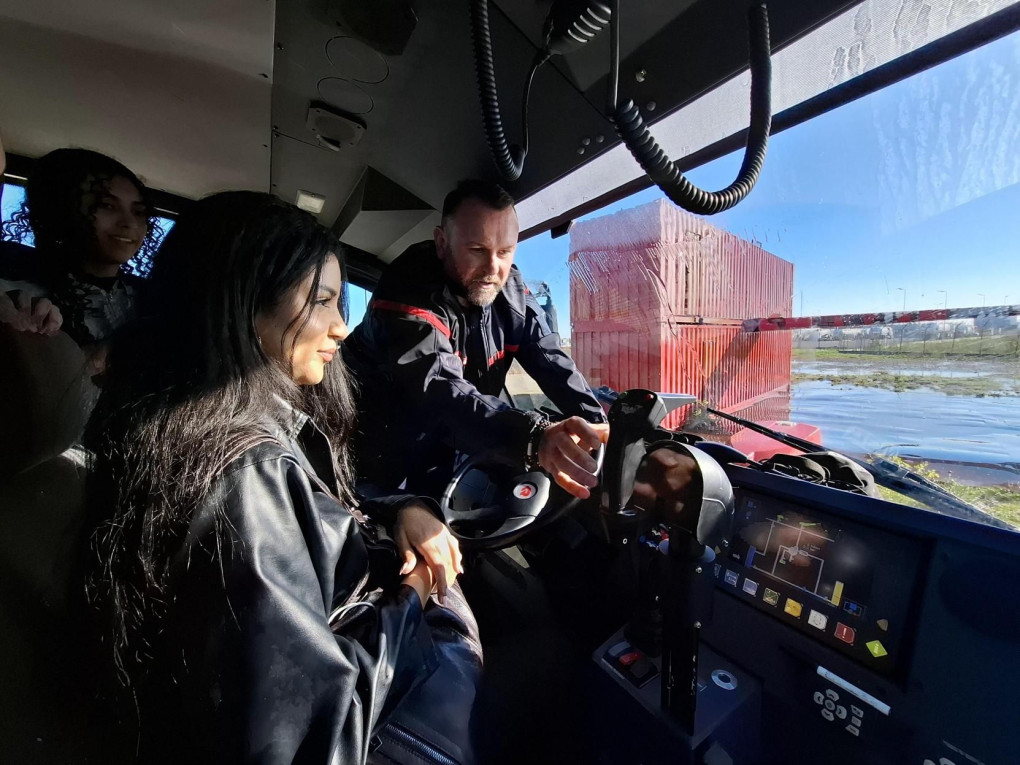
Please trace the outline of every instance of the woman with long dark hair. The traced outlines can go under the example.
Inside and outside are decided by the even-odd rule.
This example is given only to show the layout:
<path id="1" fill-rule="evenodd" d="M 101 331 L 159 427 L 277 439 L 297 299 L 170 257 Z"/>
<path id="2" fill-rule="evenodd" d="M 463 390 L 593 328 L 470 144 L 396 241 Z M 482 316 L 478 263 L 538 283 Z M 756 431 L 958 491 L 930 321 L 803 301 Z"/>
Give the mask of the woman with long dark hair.
<path id="1" fill-rule="evenodd" d="M 118 161 L 97 152 L 73 147 L 52 151 L 37 160 L 27 181 L 25 203 L 3 228 L 3 240 L 20 243 L 34 237 L 34 249 L 6 246 L 0 259 L 0 290 L 14 307 L 24 309 L 4 320 L 19 329 L 51 333 L 59 327 L 84 348 L 102 341 L 131 318 L 143 275 L 150 269 L 161 234 L 147 188 L 134 173 Z M 38 308 L 41 301 L 53 304 L 59 311 L 44 318 Z"/>
<path id="2" fill-rule="evenodd" d="M 112 344 L 102 396 L 85 435 L 95 458 L 89 503 L 94 512 L 89 591 L 101 617 L 102 649 L 117 673 L 123 714 L 137 715 L 138 757 L 145 762 L 364 762 L 380 721 L 435 665 L 433 635 L 423 623 L 423 610 L 446 612 L 428 600 L 435 583 L 452 596 L 461 558 L 452 535 L 420 502 L 401 497 L 369 508 L 401 543 L 403 558 L 355 508 L 352 467 L 346 452 L 354 411 L 345 369 L 335 354 L 346 333 L 339 243 L 309 215 L 266 194 L 230 191 L 201 200 L 178 221 L 161 250 L 139 318 Z"/>

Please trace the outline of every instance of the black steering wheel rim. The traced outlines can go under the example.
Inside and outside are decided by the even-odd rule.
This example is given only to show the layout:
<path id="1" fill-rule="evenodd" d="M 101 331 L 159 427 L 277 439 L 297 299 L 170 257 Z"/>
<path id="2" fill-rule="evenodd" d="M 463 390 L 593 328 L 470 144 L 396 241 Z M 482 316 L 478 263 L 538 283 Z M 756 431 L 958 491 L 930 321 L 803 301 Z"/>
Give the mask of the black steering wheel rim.
<path id="1" fill-rule="evenodd" d="M 494 550 L 511 546 L 527 535 L 549 525 L 573 510 L 581 500 L 560 487 L 546 471 L 524 471 L 518 462 L 488 454 L 470 456 L 458 469 L 448 484 L 440 500 L 440 507 L 445 522 L 464 551 Z M 597 463 L 596 475 L 600 474 L 606 450 L 603 443 L 594 455 Z M 463 488 L 466 482 L 475 482 L 479 486 L 471 488 L 482 496 L 467 498 Z M 488 486 L 480 485 L 487 480 Z"/>

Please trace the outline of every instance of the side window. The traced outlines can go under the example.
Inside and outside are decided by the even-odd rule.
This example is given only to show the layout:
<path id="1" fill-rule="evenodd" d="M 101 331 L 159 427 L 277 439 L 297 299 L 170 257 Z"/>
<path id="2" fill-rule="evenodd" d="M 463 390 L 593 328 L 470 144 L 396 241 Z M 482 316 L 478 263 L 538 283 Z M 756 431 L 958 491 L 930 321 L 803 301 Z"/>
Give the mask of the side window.
<path id="1" fill-rule="evenodd" d="M 371 298 L 371 292 L 362 287 L 348 282 L 347 289 L 347 302 L 348 300 L 347 322 L 349 329 L 353 330 L 362 320 L 367 310 L 368 304 Z"/>
<path id="2" fill-rule="evenodd" d="M 2 188 L 2 195 L 0 195 L 0 223 L 5 224 L 12 220 L 16 213 L 20 210 L 25 198 L 25 186 L 9 183 L 5 183 Z M 157 244 L 161 244 L 163 240 L 174 225 L 174 220 L 166 217 L 157 216 L 156 221 L 159 227 L 157 234 Z M 16 240 L 21 244 L 34 247 L 34 234 L 30 231 L 21 233 Z M 143 271 L 133 267 L 132 271 L 140 275 L 144 275 Z M 128 265 L 136 265 L 136 260 L 131 260 Z"/>
<path id="3" fill-rule="evenodd" d="M 9 221 L 20 208 L 25 198 L 25 187 L 9 183 L 4 183 L 2 187 L 2 193 L 0 195 L 0 219 L 4 225 Z M 19 242 L 29 246 L 33 246 L 34 238 L 30 232 L 28 234 L 19 238 Z"/>

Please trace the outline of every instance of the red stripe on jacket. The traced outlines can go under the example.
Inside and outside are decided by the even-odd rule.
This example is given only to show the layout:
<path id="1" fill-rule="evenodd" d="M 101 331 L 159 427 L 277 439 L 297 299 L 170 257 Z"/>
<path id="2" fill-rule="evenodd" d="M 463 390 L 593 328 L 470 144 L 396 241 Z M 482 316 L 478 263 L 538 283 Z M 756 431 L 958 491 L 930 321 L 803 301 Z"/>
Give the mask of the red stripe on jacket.
<path id="1" fill-rule="evenodd" d="M 373 299 L 369 305 L 369 309 L 375 308 L 413 316 L 424 320 L 449 339 L 451 336 L 451 329 L 437 315 L 430 311 L 413 306 L 386 300 Z"/>
<path id="2" fill-rule="evenodd" d="M 520 345 L 507 345 L 505 348 L 499 351 L 490 358 L 487 363 L 487 367 L 491 367 L 495 363 L 501 359 L 504 358 L 507 353 L 514 353 L 518 351 Z"/>

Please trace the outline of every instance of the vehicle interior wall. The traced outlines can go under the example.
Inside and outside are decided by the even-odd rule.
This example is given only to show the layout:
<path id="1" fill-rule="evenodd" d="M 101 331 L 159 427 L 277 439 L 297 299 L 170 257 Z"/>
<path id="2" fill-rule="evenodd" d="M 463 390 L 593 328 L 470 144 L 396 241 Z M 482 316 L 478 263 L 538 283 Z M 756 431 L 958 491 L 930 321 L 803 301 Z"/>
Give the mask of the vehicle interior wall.
<path id="1" fill-rule="evenodd" d="M 101 2 L 87 5 L 47 2 L 29 4 L 8 2 L 0 6 L 0 123 L 7 153 L 33 158 L 65 145 L 91 148 L 117 157 L 158 189 L 193 199 L 226 188 L 269 189 L 271 118 L 273 3 L 216 2 L 161 3 L 148 1 L 136 3 Z"/>

